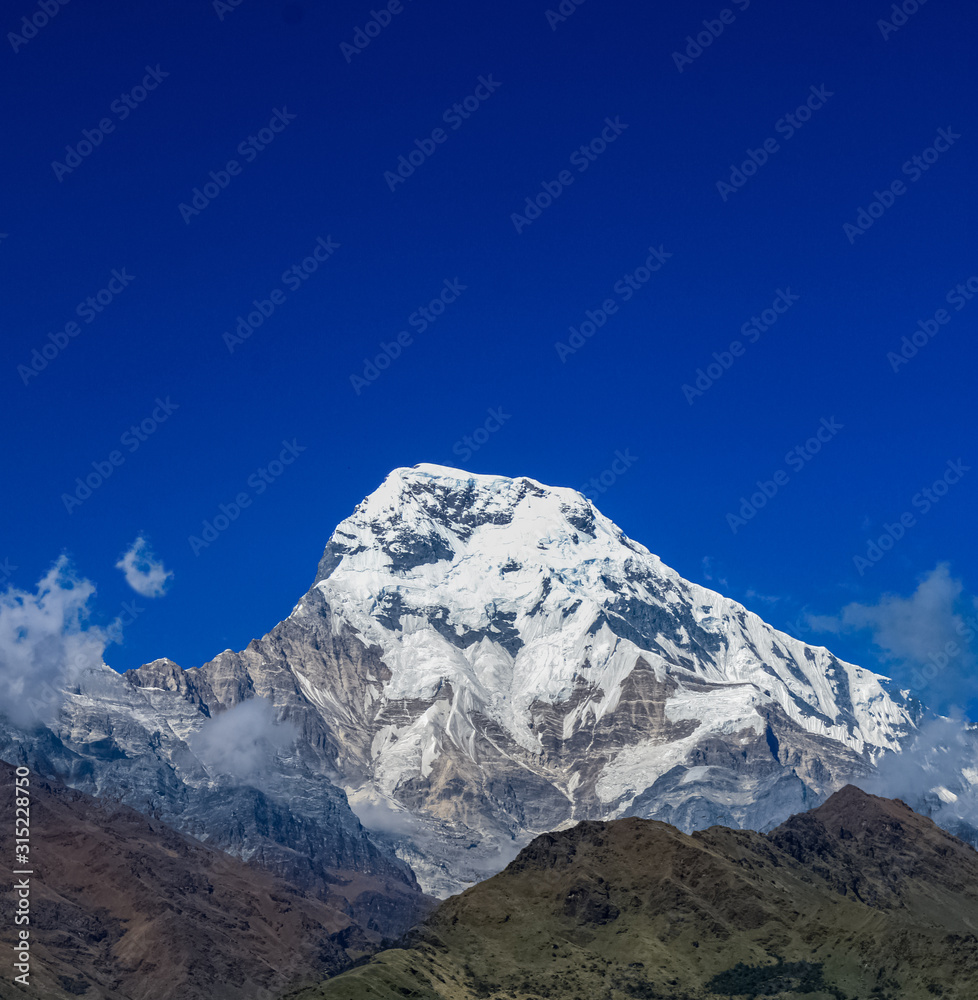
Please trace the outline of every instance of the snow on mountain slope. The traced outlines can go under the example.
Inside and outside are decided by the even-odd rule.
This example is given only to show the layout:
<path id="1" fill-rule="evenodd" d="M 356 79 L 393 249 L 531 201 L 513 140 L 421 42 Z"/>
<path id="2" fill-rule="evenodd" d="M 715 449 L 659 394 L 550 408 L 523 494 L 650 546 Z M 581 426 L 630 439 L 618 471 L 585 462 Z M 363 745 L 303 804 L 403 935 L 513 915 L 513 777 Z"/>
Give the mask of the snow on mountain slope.
<path id="1" fill-rule="evenodd" d="M 365 805 L 371 818 L 408 811 L 421 823 L 420 850 L 401 841 L 399 849 L 429 887 L 445 891 L 478 874 L 480 864 L 499 862 L 534 833 L 584 818 L 605 818 L 636 812 L 688 825 L 705 821 L 771 826 L 871 766 L 884 750 L 895 750 L 913 725 L 905 709 L 890 699 L 879 676 L 779 632 L 735 602 L 683 580 L 571 489 L 545 487 L 531 479 L 471 475 L 436 465 L 397 470 L 333 532 L 311 593 L 294 609 L 290 622 L 318 612 L 318 595 L 331 610 L 334 629 L 349 628 L 376 653 L 391 675 L 352 703 L 300 676 L 306 697 L 318 704 L 340 747 L 337 768 L 355 809 Z M 357 743 L 350 728 L 367 730 L 369 753 L 343 752 Z M 441 852 L 444 870 L 437 875 L 421 855 Z"/>
<path id="2" fill-rule="evenodd" d="M 629 539 L 575 490 L 543 487 L 532 480 L 469 475 L 439 466 L 399 469 L 333 533 L 316 584 L 338 615 L 371 642 L 379 643 L 393 675 L 385 691 L 386 698 L 429 697 L 446 681 L 461 686 L 531 753 L 539 749 L 540 737 L 531 731 L 529 709 L 534 701 L 565 701 L 583 678 L 602 693 L 583 704 L 567 724 L 572 729 L 616 710 L 623 681 L 643 651 L 660 681 L 677 667 L 705 681 L 738 687 L 744 706 L 772 702 L 809 732 L 832 738 L 859 752 L 895 747 L 909 720 L 883 689 L 880 677 L 780 633 L 736 603 L 682 579 L 645 548 Z M 728 707 L 711 720 L 711 698 L 685 708 L 704 725 L 723 723 Z"/>

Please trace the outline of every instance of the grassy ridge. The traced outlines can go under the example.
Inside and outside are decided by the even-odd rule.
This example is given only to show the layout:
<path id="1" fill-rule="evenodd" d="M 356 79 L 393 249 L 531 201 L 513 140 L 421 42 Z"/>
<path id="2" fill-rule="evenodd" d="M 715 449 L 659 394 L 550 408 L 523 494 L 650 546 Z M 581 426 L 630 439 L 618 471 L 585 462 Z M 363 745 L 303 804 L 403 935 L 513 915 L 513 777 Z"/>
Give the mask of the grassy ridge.
<path id="1" fill-rule="evenodd" d="M 581 824 L 570 830 L 536 838 L 504 872 L 447 901 L 404 943 L 326 982 L 292 995 L 297 1000 L 400 1000 L 406 996 L 426 1000 L 633 1000 L 704 1000 L 764 996 L 796 1000 L 967 1000 L 978 994 L 978 853 L 902 805 L 846 788 L 818 810 L 795 817 L 770 835 L 716 828 L 687 837 L 666 824 L 635 819 Z"/>

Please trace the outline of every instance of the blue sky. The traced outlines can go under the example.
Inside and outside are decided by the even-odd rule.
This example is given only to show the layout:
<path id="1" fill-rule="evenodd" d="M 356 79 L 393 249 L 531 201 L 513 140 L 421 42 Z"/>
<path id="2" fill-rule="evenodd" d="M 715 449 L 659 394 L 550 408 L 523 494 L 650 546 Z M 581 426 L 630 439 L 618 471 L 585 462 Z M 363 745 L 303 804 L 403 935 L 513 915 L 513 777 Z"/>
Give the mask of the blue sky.
<path id="1" fill-rule="evenodd" d="M 927 2 L 905 17 L 883 1 L 778 6 L 761 0 L 671 5 L 395 2 L 376 18 L 369 3 L 175 0 L 170 5 L 68 4 L 49 17 L 27 0 L 5 12 L 0 60 L 7 127 L 0 208 L 6 481 L 0 549 L 5 583 L 29 590 L 63 552 L 96 587 L 94 621 L 111 622 L 133 598 L 139 611 L 106 659 L 120 670 L 165 655 L 188 667 L 261 634 L 285 616 L 310 583 L 329 532 L 392 468 L 426 461 L 590 489 L 598 507 L 688 578 L 717 587 L 779 626 L 876 668 L 884 662 L 870 629 L 815 633 L 806 615 L 838 618 L 846 604 L 877 608 L 886 593 L 908 596 L 944 562 L 955 612 L 967 617 L 978 581 L 972 515 L 978 483 L 973 404 L 978 302 L 974 17 L 968 4 Z M 140 535 L 173 575 L 162 598 L 136 596 L 116 564 Z M 242 493 L 249 505 L 205 547 L 191 540 Z M 942 675 L 970 677 L 972 653 L 963 650 Z M 88 497 L 76 481 L 108 470 Z"/>

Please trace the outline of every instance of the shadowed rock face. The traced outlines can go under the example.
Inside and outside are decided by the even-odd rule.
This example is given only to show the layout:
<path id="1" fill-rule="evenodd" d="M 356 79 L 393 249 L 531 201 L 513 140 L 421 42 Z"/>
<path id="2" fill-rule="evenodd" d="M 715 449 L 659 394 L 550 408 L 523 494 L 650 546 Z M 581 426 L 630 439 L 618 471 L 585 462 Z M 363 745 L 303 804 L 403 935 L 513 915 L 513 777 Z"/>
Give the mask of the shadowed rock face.
<path id="1" fill-rule="evenodd" d="M 977 854 L 971 847 L 914 812 L 902 801 L 876 798 L 848 785 L 811 814 L 794 816 L 771 833 L 769 838 L 779 849 L 810 869 L 842 896 L 854 898 L 880 909 L 904 909 L 938 920 L 958 932 L 978 932 L 974 917 L 978 904 L 978 882 L 975 878 Z M 951 897 L 961 904 L 954 913 L 940 913 Z"/>
<path id="2" fill-rule="evenodd" d="M 346 683 L 361 691 L 376 664 L 360 642 L 329 634 L 328 617 L 325 630 L 314 631 L 312 618 L 286 635 L 254 643 L 240 654 L 224 653 L 202 669 L 184 671 L 169 661 L 158 661 L 122 675 L 106 668 L 83 677 L 69 694 L 56 732 L 46 729 L 21 732 L 0 727 L 0 758 L 61 778 L 72 787 L 151 815 L 213 847 L 256 863 L 327 900 L 350 871 L 367 877 L 371 892 L 384 894 L 385 906 L 368 897 L 351 899 L 347 906 L 373 944 L 405 931 L 428 906 L 408 866 L 370 838 L 349 807 L 344 791 L 333 782 L 336 751 L 316 709 L 303 699 L 299 685 L 287 664 L 293 642 L 323 643 L 321 660 L 336 671 L 325 681 L 339 692 Z M 251 774 L 231 774 L 209 764 L 198 743 L 199 734 L 214 718 L 255 698 L 267 699 L 280 723 L 293 726 L 294 743 L 269 752 Z"/>
<path id="3" fill-rule="evenodd" d="M 830 1000 L 930 1000 L 934 997 L 967 998 L 978 994 L 978 854 L 900 802 L 876 798 L 848 785 L 816 810 L 795 816 L 767 835 L 718 827 L 688 836 L 666 824 L 632 818 L 608 822 L 584 821 L 571 829 L 537 837 L 502 873 L 447 901 L 398 947 L 313 988 L 289 995 L 296 1000 L 390 1000 L 407 995 L 435 1000 L 469 1000 L 496 996 L 582 1000 L 593 997 L 641 997 L 650 1000 L 727 1000 L 732 996 L 801 996 Z"/>
<path id="4" fill-rule="evenodd" d="M 31 832 L 31 970 L 30 990 L 21 993 L 11 984 L 8 965 L 0 996 L 85 997 L 114 1000 L 264 1000 L 297 983 L 312 981 L 338 969 L 368 943 L 355 912 L 384 890 L 382 881 L 354 873 L 338 874 L 325 900 L 304 894 L 295 884 L 202 844 L 124 806 L 98 799 L 32 773 L 29 777 Z M 4 816 L 11 816 L 15 768 L 0 761 Z M 14 856 L 12 823 L 0 828 L 0 850 L 7 859 Z M 9 954 L 16 929 L 8 919 L 0 930 L 4 951 Z"/>

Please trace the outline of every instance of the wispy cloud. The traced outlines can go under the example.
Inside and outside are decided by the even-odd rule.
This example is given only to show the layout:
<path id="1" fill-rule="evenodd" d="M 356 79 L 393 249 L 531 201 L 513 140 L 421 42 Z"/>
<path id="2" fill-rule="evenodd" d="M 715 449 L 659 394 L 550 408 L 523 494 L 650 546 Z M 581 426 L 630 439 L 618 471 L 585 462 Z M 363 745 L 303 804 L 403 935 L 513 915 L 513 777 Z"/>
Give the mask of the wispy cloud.
<path id="1" fill-rule="evenodd" d="M 394 836 L 411 836 L 420 834 L 421 823 L 406 809 L 399 810 L 392 804 L 374 793 L 368 798 L 351 796 L 349 802 L 352 810 L 366 829 Z"/>
<path id="2" fill-rule="evenodd" d="M 0 594 L 0 709 L 16 726 L 29 726 L 50 721 L 60 708 L 63 688 L 84 670 L 99 666 L 110 637 L 106 631 L 85 625 L 95 587 L 90 581 L 78 578 L 70 568 L 67 558 L 62 556 L 39 582 L 34 594 L 11 587 Z"/>
<path id="3" fill-rule="evenodd" d="M 271 701 L 262 697 L 256 697 L 243 702 L 209 719 L 190 741 L 191 747 L 203 763 L 213 772 L 247 782 L 257 777 L 266 770 L 272 758 L 291 746 L 299 736 L 299 729 L 289 721 L 278 721 L 276 711 Z"/>
<path id="4" fill-rule="evenodd" d="M 781 602 L 785 599 L 783 597 L 763 594 L 757 591 L 752 588 L 748 588 L 745 592 L 745 598 L 758 601 L 766 604 L 773 605 Z"/>
<path id="5" fill-rule="evenodd" d="M 148 598 L 163 596 L 168 580 L 174 577 L 153 554 L 146 539 L 140 535 L 115 565 L 124 572 L 127 583 L 139 594 Z"/>
<path id="6" fill-rule="evenodd" d="M 964 587 L 961 581 L 952 577 L 948 563 L 941 563 L 921 578 L 915 591 L 908 597 L 885 593 L 876 604 L 849 603 L 838 616 L 807 615 L 807 623 L 814 631 L 837 634 L 867 632 L 897 681 L 908 685 L 920 695 L 922 688 L 928 688 L 933 707 L 963 706 L 978 690 L 975 673 L 976 657 L 972 642 L 974 631 L 960 613 L 964 600 Z"/>
<path id="7" fill-rule="evenodd" d="M 711 583 L 715 582 L 725 588 L 729 586 L 727 579 L 715 568 L 713 556 L 704 556 L 701 562 L 703 575 L 704 579 Z"/>
<path id="8" fill-rule="evenodd" d="M 877 773 L 859 782 L 868 792 L 890 798 L 899 798 L 915 809 L 934 816 L 946 828 L 954 828 L 954 819 L 978 828 L 978 730 L 955 718 L 937 718 L 925 723 L 901 753 L 888 753 L 879 763 Z"/>

